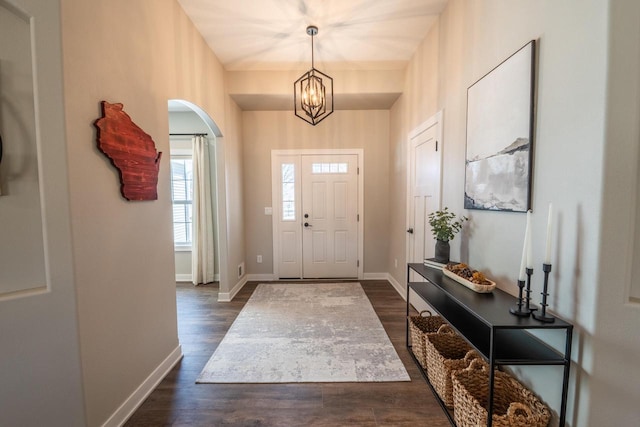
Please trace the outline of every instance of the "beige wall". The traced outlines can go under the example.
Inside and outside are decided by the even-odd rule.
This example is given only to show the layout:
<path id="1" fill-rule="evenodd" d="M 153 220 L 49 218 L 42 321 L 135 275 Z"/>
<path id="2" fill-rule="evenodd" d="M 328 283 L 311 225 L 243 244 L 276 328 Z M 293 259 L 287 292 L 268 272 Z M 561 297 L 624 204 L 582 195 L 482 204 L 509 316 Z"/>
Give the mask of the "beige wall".
<path id="1" fill-rule="evenodd" d="M 630 326 L 637 323 L 638 309 L 624 308 L 623 292 L 629 281 L 612 283 L 607 279 L 621 254 L 612 248 L 604 253 L 603 244 L 616 242 L 629 249 L 629 219 L 635 216 L 635 201 L 622 201 L 620 190 L 632 184 L 636 188 L 638 129 L 637 28 L 627 40 L 625 29 L 618 21 L 637 22 L 638 7 L 630 2 L 617 2 L 616 21 L 608 23 L 608 1 L 470 1 L 452 0 L 415 54 L 408 68 L 404 94 L 391 110 L 391 207 L 391 261 L 405 246 L 406 145 L 408 132 L 442 108 L 444 112 L 443 205 L 470 217 L 469 229 L 452 242 L 453 255 L 488 273 L 506 291 L 514 293 L 525 219 L 521 214 L 463 210 L 466 109 L 466 88 L 531 39 L 539 39 L 537 111 L 534 148 L 533 218 L 534 260 L 540 266 L 542 259 L 548 202 L 554 203 L 556 227 L 551 284 L 550 309 L 576 325 L 568 419 L 571 426 L 629 425 L 639 414 L 632 402 L 639 399 L 638 378 L 624 380 L 625 372 L 632 371 L 631 362 L 639 352 L 637 334 Z M 520 369 L 518 374 L 557 411 L 559 407 L 559 372 L 551 368 Z M 624 99 L 611 96 L 607 106 L 607 68 L 609 27 L 618 42 L 612 49 L 615 69 L 623 79 L 615 78 L 609 85 L 628 96 Z M 634 160 L 622 176 L 613 159 L 606 161 L 611 170 L 604 170 L 602 159 L 605 152 L 619 161 L 625 156 Z M 625 137 L 625 148 L 614 148 L 605 137 L 607 109 L 613 112 L 609 126 L 611 137 Z M 534 302 L 539 302 L 541 268 L 537 267 L 533 288 Z M 404 283 L 404 268 L 390 269 L 395 280 Z M 610 329 L 618 327 L 614 343 L 609 340 Z M 633 118 L 620 118 L 631 107 Z M 602 412 L 612 398 L 617 404 Z M 603 205 L 603 194 L 614 203 Z M 550 339 L 559 348 L 560 340 Z M 619 313 L 611 318 L 609 310 Z M 623 243 L 620 234 L 628 237 Z"/>
<path id="2" fill-rule="evenodd" d="M 246 272 L 246 266 L 242 277 L 238 273 L 238 266 L 245 263 L 245 239 L 246 231 L 244 220 L 246 208 L 243 204 L 243 194 L 244 172 L 247 168 L 243 161 L 244 144 L 239 144 L 244 138 L 242 126 L 242 113 L 239 108 L 231 99 L 227 98 L 226 108 L 227 116 L 232 125 L 228 127 L 225 137 L 217 140 L 217 154 L 224 159 L 225 173 L 221 177 L 219 165 L 218 181 L 224 181 L 227 193 L 225 201 L 226 205 L 218 208 L 226 213 L 226 219 L 227 239 L 221 241 L 221 265 L 226 266 L 226 270 L 221 269 L 220 298 L 224 300 L 232 298 L 244 283 Z M 219 228 L 224 229 L 222 222 Z"/>
<path id="3" fill-rule="evenodd" d="M 62 8 L 67 149 L 71 198 L 71 215 L 81 354 L 88 425 L 99 425 L 105 422 L 167 356 L 178 350 L 176 319 L 174 258 L 172 241 L 167 106 L 167 99 L 184 99 L 202 107 L 224 133 L 228 127 L 230 136 L 224 139 L 228 148 L 239 146 L 238 134 L 234 132 L 236 115 L 227 120 L 228 101 L 224 94 L 224 74 L 221 66 L 176 2 L 172 0 L 110 1 L 62 0 Z M 157 201 L 127 202 L 120 196 L 117 173 L 106 157 L 97 150 L 92 122 L 99 116 L 100 100 L 123 103 L 125 110 L 140 127 L 152 136 L 159 151 L 165 152 L 160 167 Z M 239 170 L 238 162 L 226 165 L 229 174 Z"/>
<path id="4" fill-rule="evenodd" d="M 317 126 L 312 126 L 295 116 L 292 111 L 243 112 L 244 169 L 244 203 L 246 211 L 245 227 L 246 237 L 247 271 L 252 274 L 273 274 L 272 227 L 272 217 L 264 214 L 264 207 L 271 207 L 271 149 L 301 149 L 364 148 L 364 273 L 387 272 L 388 234 L 388 155 L 389 115 L 388 111 L 373 110 L 369 111 L 336 111 Z M 256 255 L 263 255 L 263 264 L 256 263 Z"/>

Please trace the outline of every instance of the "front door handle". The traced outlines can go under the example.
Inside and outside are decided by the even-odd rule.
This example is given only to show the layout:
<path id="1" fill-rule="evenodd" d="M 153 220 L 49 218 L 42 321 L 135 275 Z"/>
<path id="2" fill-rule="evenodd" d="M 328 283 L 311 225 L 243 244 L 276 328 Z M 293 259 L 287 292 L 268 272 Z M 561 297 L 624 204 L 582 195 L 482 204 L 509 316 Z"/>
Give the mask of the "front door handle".
<path id="1" fill-rule="evenodd" d="M 312 225 L 311 225 L 307 222 L 306 222 L 303 224 L 305 228 L 312 227 Z"/>
<path id="2" fill-rule="evenodd" d="M 410 227 L 411 228 L 407 229 L 407 233 L 412 234 L 414 233 L 414 229 Z"/>

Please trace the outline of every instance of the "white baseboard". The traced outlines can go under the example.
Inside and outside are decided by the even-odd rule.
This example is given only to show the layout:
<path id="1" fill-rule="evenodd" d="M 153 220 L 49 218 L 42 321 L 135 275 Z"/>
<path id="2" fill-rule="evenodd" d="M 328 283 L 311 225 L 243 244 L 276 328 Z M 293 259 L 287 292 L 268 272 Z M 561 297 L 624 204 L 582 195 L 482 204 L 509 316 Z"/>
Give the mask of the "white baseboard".
<path id="1" fill-rule="evenodd" d="M 404 300 L 406 301 L 406 285 L 402 285 L 399 283 L 397 281 L 391 274 L 387 274 L 387 279 Z"/>
<path id="2" fill-rule="evenodd" d="M 273 275 L 275 274 L 247 274 L 247 281 L 274 281 L 278 279 Z"/>
<path id="3" fill-rule="evenodd" d="M 389 280 L 389 274 L 387 273 L 364 273 L 363 275 L 363 279 L 361 280 Z"/>
<path id="4" fill-rule="evenodd" d="M 231 302 L 231 301 L 247 282 L 247 274 L 240 279 L 240 281 L 228 292 L 219 292 L 218 297 L 218 302 Z"/>
<path id="5" fill-rule="evenodd" d="M 230 292 L 223 292 L 219 293 L 218 300 L 220 302 L 230 302 L 248 281 L 274 281 L 278 279 L 272 274 L 247 274 L 236 284 Z M 406 300 L 406 287 L 397 282 L 390 273 L 364 273 L 363 280 L 388 280 L 394 288 L 400 295 L 404 299 Z"/>
<path id="6" fill-rule="evenodd" d="M 176 274 L 176 282 L 192 282 L 192 274 Z M 217 282 L 219 282 L 220 278 L 219 279 L 219 274 L 215 274 L 213 280 Z"/>
<path id="7" fill-rule="evenodd" d="M 437 312 L 421 298 L 418 298 L 414 292 L 415 291 L 411 291 L 410 298 L 411 306 L 419 312 L 423 310 L 428 310 L 433 313 Z M 406 284 L 402 285 L 390 274 L 389 274 L 387 279 L 402 298 L 405 302 L 407 297 L 406 291 L 407 292 Z"/>
<path id="8" fill-rule="evenodd" d="M 178 345 L 160 364 L 121 405 L 102 426 L 105 427 L 116 427 L 121 426 L 127 421 L 150 394 L 174 366 L 181 360 L 183 356 L 180 345 Z"/>

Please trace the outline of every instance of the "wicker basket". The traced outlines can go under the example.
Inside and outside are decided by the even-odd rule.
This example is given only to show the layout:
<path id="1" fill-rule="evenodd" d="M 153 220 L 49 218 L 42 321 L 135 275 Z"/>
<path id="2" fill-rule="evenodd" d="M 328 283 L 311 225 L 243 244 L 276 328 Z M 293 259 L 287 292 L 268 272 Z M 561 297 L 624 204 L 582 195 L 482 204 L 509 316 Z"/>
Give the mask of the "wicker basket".
<path id="1" fill-rule="evenodd" d="M 499 371 L 495 371 L 492 423 L 494 427 L 547 427 L 550 419 L 550 412 L 548 407 L 509 374 Z M 466 369 L 458 370 L 452 374 L 454 402 L 454 419 L 457 427 L 475 427 L 487 425 L 489 388 L 489 374 L 487 364 L 475 359 Z"/>
<path id="2" fill-rule="evenodd" d="M 427 334 L 427 339 L 425 344 L 427 356 L 427 375 L 431 384 L 447 407 L 453 407 L 453 401 L 451 377 L 451 373 L 455 370 L 463 369 L 467 367 L 472 359 L 479 357 L 479 354 L 471 349 L 470 345 L 448 325 L 442 325 L 436 334 Z"/>
<path id="3" fill-rule="evenodd" d="M 445 322 L 443 318 L 439 316 L 433 316 L 429 310 L 423 310 L 416 316 L 409 316 L 409 327 L 411 338 L 412 347 L 411 348 L 414 355 L 424 370 L 427 370 L 426 351 L 425 347 L 426 335 L 428 333 L 435 333 Z M 422 315 L 425 313 L 429 314 L 426 316 Z"/>

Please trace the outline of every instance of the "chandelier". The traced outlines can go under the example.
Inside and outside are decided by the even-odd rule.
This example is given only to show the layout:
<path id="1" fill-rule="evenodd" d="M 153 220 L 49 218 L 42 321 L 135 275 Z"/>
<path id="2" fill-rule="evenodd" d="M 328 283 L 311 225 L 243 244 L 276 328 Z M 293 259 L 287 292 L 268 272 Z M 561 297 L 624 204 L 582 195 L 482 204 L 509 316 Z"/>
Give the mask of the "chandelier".
<path id="1" fill-rule="evenodd" d="M 314 126 L 332 113 L 333 113 L 333 79 L 329 76 L 314 68 L 313 37 L 318 34 L 318 28 L 315 26 L 307 26 L 306 33 L 311 36 L 311 52 L 312 54 L 311 69 L 302 75 L 294 84 L 294 105 L 295 115 L 313 125 Z"/>

